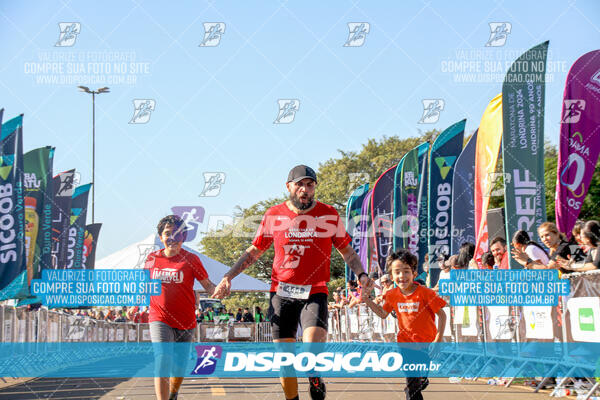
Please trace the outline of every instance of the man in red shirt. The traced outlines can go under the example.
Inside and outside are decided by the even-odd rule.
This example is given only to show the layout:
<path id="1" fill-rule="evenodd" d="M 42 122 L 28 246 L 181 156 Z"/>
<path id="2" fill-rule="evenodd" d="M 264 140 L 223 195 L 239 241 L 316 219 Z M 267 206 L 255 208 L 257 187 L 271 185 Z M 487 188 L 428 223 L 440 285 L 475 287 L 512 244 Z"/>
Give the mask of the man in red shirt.
<path id="1" fill-rule="evenodd" d="M 198 280 L 209 295 L 213 294 L 215 286 L 210 280 L 199 258 L 194 254 L 181 248 L 186 235 L 184 221 L 176 215 L 170 215 L 160 220 L 157 228 L 160 239 L 165 247 L 148 255 L 145 264 L 145 268 L 150 270 L 150 279 L 156 279 L 161 281 L 161 295 L 151 296 L 149 319 L 150 334 L 152 342 L 189 342 L 191 349 L 196 323 L 195 313 L 196 301 L 193 289 L 194 281 Z M 163 346 L 156 356 L 156 365 L 163 371 L 172 369 L 174 377 L 154 377 L 156 397 L 160 400 L 176 400 L 178 391 L 183 381 L 181 367 L 185 366 L 185 362 L 190 350 L 184 352 L 182 345 L 174 355 L 172 351 L 166 351 Z M 179 357 L 183 357 L 181 362 Z"/>
<path id="2" fill-rule="evenodd" d="M 507 244 L 505 239 L 501 237 L 496 237 L 491 241 L 490 246 L 490 250 L 493 256 L 494 256 L 495 262 L 499 269 L 509 269 L 509 264 L 508 253 L 506 248 L 506 244 Z"/>
<path id="3" fill-rule="evenodd" d="M 226 274 L 215 290 L 214 298 L 222 298 L 230 294 L 231 280 L 251 265 L 273 244 L 275 252 L 271 277 L 270 304 L 268 313 L 274 342 L 295 342 L 298 323 L 300 322 L 303 330 L 303 342 L 326 342 L 328 314 L 327 307 L 327 283 L 330 279 L 330 258 L 332 246 L 338 250 L 346 263 L 352 268 L 363 286 L 370 281 L 350 243 L 351 239 L 347 233 L 337 211 L 333 207 L 314 200 L 317 177 L 313 169 L 304 165 L 298 165 L 290 171 L 286 185 L 290 198 L 285 202 L 270 208 L 264 215 L 253 243 Z M 286 399 L 298 399 L 297 377 L 282 377 L 281 382 Z M 319 377 L 309 378 L 311 398 L 316 399 L 325 399 L 325 385 Z"/>

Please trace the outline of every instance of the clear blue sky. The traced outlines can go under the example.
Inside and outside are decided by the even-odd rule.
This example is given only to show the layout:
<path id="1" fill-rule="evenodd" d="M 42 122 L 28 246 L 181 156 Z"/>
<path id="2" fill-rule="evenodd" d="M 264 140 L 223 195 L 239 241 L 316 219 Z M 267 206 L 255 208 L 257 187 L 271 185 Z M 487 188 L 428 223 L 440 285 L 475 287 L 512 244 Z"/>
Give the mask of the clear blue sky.
<path id="1" fill-rule="evenodd" d="M 512 1 L 474 2 L 468 6 L 448 1 L 380 2 L 207 2 L 187 1 L 182 3 L 110 1 L 96 3 L 60 1 L 9 2 L 0 2 L 1 62 L 0 67 L 0 107 L 5 107 L 5 120 L 24 112 L 25 151 L 45 145 L 56 146 L 54 173 L 73 168 L 81 172 L 82 184 L 91 181 L 91 96 L 78 92 L 77 83 L 63 84 L 59 80 L 97 76 L 87 68 L 100 68 L 93 56 L 117 53 L 135 58 L 145 68 L 133 74 L 136 82 L 85 84 L 93 89 L 108 85 L 112 92 L 96 98 L 96 222 L 103 222 L 97 255 L 98 259 L 148 235 L 172 206 L 204 206 L 207 215 L 231 215 L 236 205 L 246 207 L 260 200 L 281 195 L 289 169 L 300 162 L 316 167 L 342 150 L 358 150 L 370 138 L 396 135 L 407 138 L 419 130 L 442 129 L 465 117 L 469 133 L 476 128 L 485 106 L 500 90 L 506 65 L 527 49 L 550 39 L 549 80 L 546 89 L 545 138 L 557 143 L 563 89 L 568 69 L 579 56 L 600 46 L 600 1 Z M 218 197 L 198 197 L 204 186 L 203 172 L 218 171 L 226 173 L 226 182 Z M 445 107 L 437 124 L 417 124 L 423 112 L 422 99 L 444 99 Z M 300 108 L 291 124 L 272 124 L 278 113 L 277 99 L 300 99 Z M 134 112 L 133 99 L 154 99 L 157 104 L 147 124 L 129 124 Z M 82 29 L 72 47 L 56 47 L 60 22 L 79 22 Z M 371 28 L 362 47 L 342 47 L 348 38 L 349 22 L 368 22 Z M 225 32 L 218 47 L 200 47 L 206 22 L 225 22 Z M 513 27 L 503 47 L 484 47 L 490 36 L 490 22 L 508 22 Z M 45 56 L 62 66 L 63 72 L 39 72 Z M 454 69 L 466 65 L 466 73 L 484 72 L 491 67 L 500 78 L 470 76 Z M 102 77 L 127 79 L 127 74 L 98 74 Z M 81 59 L 85 70 L 75 73 Z"/>

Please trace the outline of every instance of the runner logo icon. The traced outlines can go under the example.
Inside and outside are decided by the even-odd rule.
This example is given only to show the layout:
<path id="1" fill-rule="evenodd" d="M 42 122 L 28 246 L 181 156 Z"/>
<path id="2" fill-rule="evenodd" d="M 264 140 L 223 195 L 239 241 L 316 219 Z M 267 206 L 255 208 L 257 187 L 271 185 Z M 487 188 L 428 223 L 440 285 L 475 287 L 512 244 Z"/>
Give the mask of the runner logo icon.
<path id="1" fill-rule="evenodd" d="M 297 99 L 279 99 L 278 102 L 279 107 L 279 111 L 275 121 L 272 123 L 277 124 L 288 124 L 294 121 L 295 115 L 299 108 L 300 101 Z"/>
<path id="2" fill-rule="evenodd" d="M 225 182 L 226 176 L 225 172 L 203 172 L 205 183 L 203 190 L 198 197 L 216 197 L 220 192 Z"/>
<path id="3" fill-rule="evenodd" d="M 225 32 L 226 25 L 222 22 L 206 22 L 208 23 L 203 23 L 205 31 L 204 38 L 198 47 L 215 47 L 219 45 L 222 36 Z"/>
<path id="4" fill-rule="evenodd" d="M 301 258 L 305 252 L 306 246 L 297 244 L 291 245 L 283 245 L 285 254 L 284 261 L 281 267 L 282 268 L 292 269 L 297 268 L 300 262 Z"/>
<path id="5" fill-rule="evenodd" d="M 54 47 L 70 47 L 74 45 L 77 37 L 81 31 L 81 24 L 77 22 L 60 22 L 59 25 L 60 32 L 59 37 Z"/>
<path id="6" fill-rule="evenodd" d="M 423 107 L 423 114 L 421 118 L 418 123 L 423 124 L 430 124 L 435 123 L 439 120 L 440 114 L 444 107 L 445 103 L 443 99 L 422 99 Z"/>
<path id="7" fill-rule="evenodd" d="M 490 37 L 488 41 L 485 46 L 488 47 L 500 47 L 505 45 L 508 36 L 511 32 L 512 27 L 511 23 L 507 22 L 489 22 L 490 30 Z"/>
<path id="8" fill-rule="evenodd" d="M 196 365 L 194 369 L 191 374 L 194 375 L 209 375 L 215 372 L 218 358 L 219 360 L 222 356 L 222 350 L 221 346 L 213 345 L 214 346 L 200 345 L 195 347 L 198 357 Z"/>
<path id="9" fill-rule="evenodd" d="M 579 122 L 582 112 L 585 108 L 586 104 L 585 100 L 576 99 L 572 100 L 564 100 L 564 112 L 561 123 L 575 123 Z"/>
<path id="10" fill-rule="evenodd" d="M 134 107 L 134 113 L 132 119 L 128 122 L 131 124 L 144 124 L 149 122 L 151 114 L 155 109 L 155 100 L 151 99 L 133 99 Z"/>
<path id="11" fill-rule="evenodd" d="M 352 22 L 348 24 L 349 33 L 347 41 L 344 43 L 344 47 L 359 47 L 363 45 L 365 41 L 367 35 L 370 31 L 370 24 L 366 22 Z"/>

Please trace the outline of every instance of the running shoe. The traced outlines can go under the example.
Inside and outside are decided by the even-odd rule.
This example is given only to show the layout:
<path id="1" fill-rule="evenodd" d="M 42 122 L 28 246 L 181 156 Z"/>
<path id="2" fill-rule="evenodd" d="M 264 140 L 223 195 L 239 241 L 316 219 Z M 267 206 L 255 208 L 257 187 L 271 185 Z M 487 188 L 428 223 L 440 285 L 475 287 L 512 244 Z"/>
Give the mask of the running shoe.
<path id="1" fill-rule="evenodd" d="M 324 400 L 326 396 L 326 387 L 324 383 L 321 378 L 317 377 L 309 378 L 309 382 L 310 394 L 312 400 Z"/>
<path id="2" fill-rule="evenodd" d="M 174 393 L 170 393 L 169 400 L 177 400 L 178 396 L 178 392 Z"/>

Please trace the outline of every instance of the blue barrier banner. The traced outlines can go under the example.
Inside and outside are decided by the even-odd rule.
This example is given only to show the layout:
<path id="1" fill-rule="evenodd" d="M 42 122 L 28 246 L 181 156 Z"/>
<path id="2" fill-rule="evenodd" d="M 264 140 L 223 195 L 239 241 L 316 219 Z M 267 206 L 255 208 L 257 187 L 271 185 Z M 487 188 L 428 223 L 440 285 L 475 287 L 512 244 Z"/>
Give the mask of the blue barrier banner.
<path id="1" fill-rule="evenodd" d="M 439 294 L 443 296 L 450 296 L 450 305 L 455 306 L 556 306 L 560 296 L 566 296 L 570 294 L 570 281 L 563 279 L 558 279 L 558 270 L 451 270 L 450 279 L 439 280 Z"/>
<path id="2" fill-rule="evenodd" d="M 548 362 L 562 363 L 560 347 L 553 343 L 526 343 L 530 359 L 520 358 L 514 351 L 514 343 L 496 343 L 494 356 L 483 353 L 479 343 L 462 343 L 460 352 L 450 343 L 303 343 L 87 343 L 0 343 L 0 376 L 27 377 L 33 376 L 54 377 L 149 377 L 153 376 L 222 377 L 268 377 L 291 376 L 358 377 L 385 377 L 422 376 L 437 377 L 462 376 L 466 370 L 482 376 L 524 377 L 547 374 Z M 595 362 L 600 352 L 600 343 L 572 343 L 576 353 L 590 355 L 593 362 L 583 363 L 582 371 L 595 371 Z M 525 361 L 529 361 L 528 369 L 519 368 Z"/>

